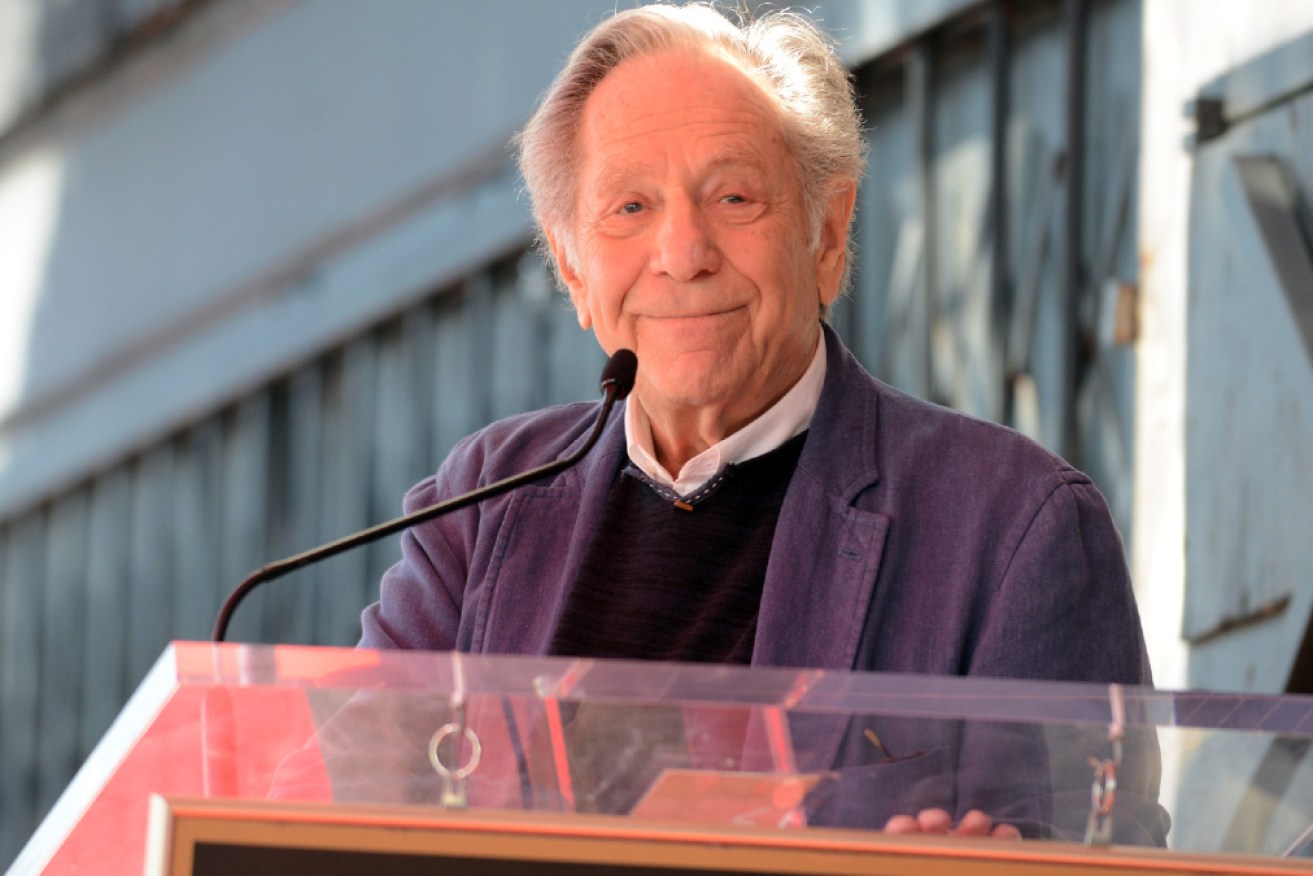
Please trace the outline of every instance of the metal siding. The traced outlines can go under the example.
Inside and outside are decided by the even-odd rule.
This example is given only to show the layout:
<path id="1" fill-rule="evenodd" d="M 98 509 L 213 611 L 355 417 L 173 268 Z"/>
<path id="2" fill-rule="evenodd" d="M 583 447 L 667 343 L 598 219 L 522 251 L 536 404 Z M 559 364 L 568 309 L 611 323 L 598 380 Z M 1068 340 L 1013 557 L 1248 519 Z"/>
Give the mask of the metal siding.
<path id="1" fill-rule="evenodd" d="M 331 539 L 335 534 L 325 532 L 321 516 L 308 509 L 320 509 L 324 494 L 323 476 L 325 437 L 325 366 L 317 362 L 301 368 L 285 383 L 286 415 L 281 432 L 282 457 L 275 455 L 273 464 L 279 468 L 280 510 L 277 516 L 278 526 L 271 531 L 271 553 L 278 557 L 289 556 Z M 272 583 L 254 599 L 265 599 L 269 616 L 280 619 L 283 642 L 314 645 L 318 640 L 315 619 L 315 604 L 331 586 L 328 574 L 321 567 L 310 567 Z M 231 588 L 237 582 L 227 582 Z"/>
<path id="2" fill-rule="evenodd" d="M 80 696 L 83 714 L 79 750 L 83 753 L 89 752 L 113 721 L 130 691 L 126 677 L 125 634 L 127 627 L 127 607 L 125 599 L 130 577 L 129 519 L 124 510 L 129 507 L 132 485 L 128 468 L 120 467 L 97 478 L 92 485 L 90 519 L 86 553 L 85 608 L 87 618 L 80 684 Z"/>
<path id="3" fill-rule="evenodd" d="M 222 481 L 220 489 L 220 553 L 218 561 L 222 591 L 231 589 L 229 582 L 238 581 L 267 560 L 268 459 L 269 437 L 269 391 L 254 393 L 225 416 L 222 461 Z M 232 637 L 235 641 L 263 639 L 269 628 L 261 605 L 253 605 L 234 619 Z"/>
<path id="4" fill-rule="evenodd" d="M 916 273 L 921 255 L 921 224 L 915 212 L 913 132 L 904 97 L 901 74 L 893 74 L 894 83 L 868 83 L 867 92 L 875 95 L 865 108 L 869 133 L 869 170 L 861 188 L 857 224 L 858 245 L 849 336 L 860 359 L 875 373 L 898 387 L 911 390 L 913 381 L 919 378 L 917 363 L 923 360 L 924 323 L 917 315 Z"/>
<path id="5" fill-rule="evenodd" d="M 482 346 L 475 341 L 478 331 L 461 299 L 450 296 L 440 301 L 436 313 L 434 360 L 430 391 L 434 394 L 433 447 L 436 458 L 444 458 L 460 439 L 471 432 L 471 424 L 478 422 L 483 413 L 484 401 L 476 391 L 484 363 L 475 360 L 475 352 L 482 352 Z M 469 288 L 470 293 L 475 294 L 476 290 Z"/>
<path id="6" fill-rule="evenodd" d="M 6 781 L 0 781 L 0 861 L 10 861 L 17 853 L 26 834 L 19 834 L 27 825 L 19 820 L 17 810 L 24 793 L 22 785 L 12 780 L 11 765 L 4 752 L 8 750 L 12 731 L 9 725 L 15 718 L 6 718 L 11 708 L 10 699 L 15 687 L 13 676 L 18 664 L 10 661 L 6 643 L 10 640 L 9 619 L 18 608 L 10 602 L 16 602 L 15 588 L 8 583 L 9 532 L 7 527 L 0 526 L 0 704 L 4 704 L 0 711 L 0 774 Z M 16 703 L 11 707 L 17 709 Z"/>
<path id="7" fill-rule="evenodd" d="M 128 608 L 127 637 L 127 675 L 130 686 L 135 687 L 146 674 L 174 633 L 173 607 L 177 599 L 174 553 L 169 535 L 175 532 L 176 510 L 175 484 L 176 470 L 174 445 L 170 442 L 150 450 L 133 464 L 133 493 L 128 511 L 131 517 L 130 545 L 132 562 L 126 597 Z M 213 533 L 202 533 L 203 537 L 214 537 Z"/>
<path id="8" fill-rule="evenodd" d="M 532 307 L 544 347 L 540 396 L 542 405 L 562 404 L 592 398 L 599 390 L 599 378 L 606 359 L 600 348 L 579 326 L 576 315 L 567 295 L 559 289 L 547 268 L 534 254 L 527 254 L 520 262 L 520 284 L 525 297 Z"/>
<path id="9" fill-rule="evenodd" d="M 174 494 L 173 524 L 157 534 L 161 549 L 166 541 L 172 539 L 175 559 L 171 569 L 176 601 L 170 627 L 170 638 L 205 639 L 209 637 L 221 586 L 221 496 L 223 475 L 222 466 L 222 424 L 216 416 L 192 428 L 178 443 L 177 466 L 172 478 Z"/>
<path id="10" fill-rule="evenodd" d="M 0 712 L 0 774 L 4 780 L 0 792 L 0 843 L 10 856 L 15 855 L 35 826 L 37 817 L 43 813 L 37 811 L 38 772 L 38 741 L 41 730 L 38 720 L 41 679 L 41 587 L 44 580 L 43 562 L 46 529 L 42 511 L 28 515 L 9 526 L 3 578 L 5 589 L 4 634 L 0 641 L 0 676 L 3 680 L 3 707 Z"/>
<path id="11" fill-rule="evenodd" d="M 325 444 L 322 471 L 323 500 L 319 510 L 325 531 L 337 536 L 359 530 L 373 522 L 368 517 L 369 484 L 372 476 L 369 440 L 373 432 L 377 362 L 377 342 L 371 335 L 352 342 L 335 361 L 328 378 L 324 424 Z M 328 586 L 321 588 L 316 615 L 317 638 L 320 644 L 352 645 L 359 639 L 359 614 L 363 596 L 371 586 L 367 551 L 354 551 L 325 563 L 323 572 L 330 577 Z"/>
<path id="12" fill-rule="evenodd" d="M 369 515 L 371 522 L 391 519 L 399 514 L 398 501 L 408 488 L 426 474 L 430 465 L 428 428 L 431 421 L 431 385 L 422 365 L 432 359 L 431 339 L 432 321 L 427 308 L 420 308 L 401 323 L 389 326 L 380 339 L 377 368 L 378 398 L 371 443 L 374 457 L 374 470 Z M 363 587 L 358 590 L 360 607 L 375 598 L 377 583 L 383 571 L 399 557 L 399 536 L 390 536 L 367 548 L 369 561 Z"/>
<path id="13" fill-rule="evenodd" d="M 514 283 L 514 276 L 497 272 L 490 298 L 490 368 L 485 374 L 487 390 L 490 394 L 490 419 L 498 419 L 533 408 L 535 401 L 535 373 L 542 363 L 540 347 L 541 335 Z"/>
<path id="14" fill-rule="evenodd" d="M 78 746 L 81 703 L 79 698 L 85 626 L 91 619 L 86 616 L 83 596 L 88 520 L 88 496 L 83 488 L 62 497 L 51 506 L 45 540 L 44 572 L 35 622 L 43 626 L 39 664 L 38 757 L 37 809 L 46 812 L 54 803 L 83 758 Z"/>

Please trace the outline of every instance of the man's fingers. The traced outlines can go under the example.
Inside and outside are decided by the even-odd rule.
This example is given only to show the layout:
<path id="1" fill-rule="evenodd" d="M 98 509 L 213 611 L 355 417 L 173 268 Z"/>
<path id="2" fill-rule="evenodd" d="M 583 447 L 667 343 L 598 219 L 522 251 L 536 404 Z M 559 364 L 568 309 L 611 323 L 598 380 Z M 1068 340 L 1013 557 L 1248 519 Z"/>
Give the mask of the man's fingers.
<path id="1" fill-rule="evenodd" d="M 1022 839 L 1019 829 L 1009 824 L 995 824 L 990 816 L 978 810 L 972 810 L 966 814 L 954 832 L 955 835 L 966 836 L 978 836 L 1005 839 Z"/>
<path id="2" fill-rule="evenodd" d="M 957 826 L 953 827 L 950 814 L 943 809 L 933 808 L 920 811 L 915 817 L 908 815 L 898 815 L 891 818 L 885 824 L 884 831 L 891 834 L 929 834 L 989 837 L 1003 839 L 1021 839 L 1021 833 L 1015 826 L 1008 824 L 995 824 L 990 816 L 978 810 L 969 811 Z"/>
<path id="3" fill-rule="evenodd" d="M 912 834 L 920 832 L 920 827 L 916 819 L 909 815 L 898 815 L 889 819 L 884 828 L 885 832 L 893 834 Z"/>
<path id="4" fill-rule="evenodd" d="M 988 836 L 993 826 L 992 818 L 979 810 L 971 810 L 966 814 L 953 832 L 957 835 L 966 836 Z"/>
<path id="5" fill-rule="evenodd" d="M 920 810 L 916 819 L 923 833 L 940 834 L 947 834 L 952 826 L 951 817 L 947 811 L 937 808 Z"/>
<path id="6" fill-rule="evenodd" d="M 918 813 L 915 817 L 907 815 L 898 815 L 889 819 L 884 828 L 885 832 L 893 834 L 947 834 L 951 826 L 951 817 L 944 809 L 926 809 Z"/>

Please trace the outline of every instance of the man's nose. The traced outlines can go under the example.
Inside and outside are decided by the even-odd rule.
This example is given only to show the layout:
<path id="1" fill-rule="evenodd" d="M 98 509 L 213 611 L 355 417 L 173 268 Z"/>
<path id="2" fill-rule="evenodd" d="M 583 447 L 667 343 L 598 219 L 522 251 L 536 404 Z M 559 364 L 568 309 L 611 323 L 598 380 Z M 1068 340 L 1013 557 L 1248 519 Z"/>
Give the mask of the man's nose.
<path id="1" fill-rule="evenodd" d="M 652 268 L 655 273 L 667 275 L 676 281 L 688 282 L 704 274 L 716 273 L 720 265 L 720 254 L 706 216 L 696 204 L 673 198 L 664 205 L 659 217 L 652 256 Z"/>

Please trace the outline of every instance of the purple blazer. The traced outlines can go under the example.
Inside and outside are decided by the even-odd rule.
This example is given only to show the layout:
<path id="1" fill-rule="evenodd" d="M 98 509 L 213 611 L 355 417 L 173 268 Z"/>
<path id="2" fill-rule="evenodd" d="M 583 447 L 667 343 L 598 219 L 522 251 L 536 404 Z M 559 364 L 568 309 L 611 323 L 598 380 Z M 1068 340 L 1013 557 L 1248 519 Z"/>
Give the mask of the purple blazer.
<path id="1" fill-rule="evenodd" d="M 763 665 L 1109 682 L 1149 683 L 1147 655 L 1120 539 L 1100 493 L 1087 477 L 1019 433 L 905 395 L 871 378 L 827 326 L 827 375 L 819 404 L 781 511 L 766 574 L 752 663 Z M 364 610 L 361 646 L 543 655 L 598 523 L 612 479 L 627 460 L 622 419 L 616 412 L 591 454 L 576 467 L 544 481 L 415 528 L 402 535 L 402 558 L 382 579 L 381 600 Z M 409 511 L 566 455 L 583 442 L 595 419 L 596 404 L 582 402 L 500 420 L 459 443 L 437 473 L 410 490 L 404 504 Z"/>

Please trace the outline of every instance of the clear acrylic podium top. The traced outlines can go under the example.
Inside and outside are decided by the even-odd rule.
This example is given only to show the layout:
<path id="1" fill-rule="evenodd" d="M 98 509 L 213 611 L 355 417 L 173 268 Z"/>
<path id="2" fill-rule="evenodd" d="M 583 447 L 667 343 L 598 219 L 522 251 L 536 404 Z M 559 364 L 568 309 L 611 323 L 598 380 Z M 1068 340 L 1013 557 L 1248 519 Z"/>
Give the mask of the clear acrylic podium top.
<path id="1" fill-rule="evenodd" d="M 15 872 L 142 873 L 149 802 L 151 796 L 577 813 L 670 823 L 743 825 L 787 831 L 833 828 L 878 832 L 893 815 L 941 807 L 956 817 L 977 808 L 1035 840 L 1157 847 L 1174 851 L 1269 858 L 1308 856 L 1313 845 L 1313 698 L 1185 693 L 1091 685 L 724 666 L 176 642 L 163 655 L 15 863 Z"/>

